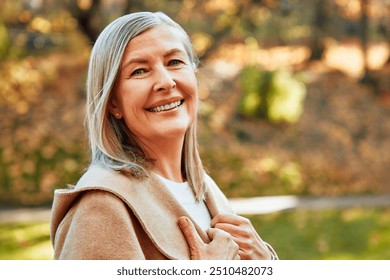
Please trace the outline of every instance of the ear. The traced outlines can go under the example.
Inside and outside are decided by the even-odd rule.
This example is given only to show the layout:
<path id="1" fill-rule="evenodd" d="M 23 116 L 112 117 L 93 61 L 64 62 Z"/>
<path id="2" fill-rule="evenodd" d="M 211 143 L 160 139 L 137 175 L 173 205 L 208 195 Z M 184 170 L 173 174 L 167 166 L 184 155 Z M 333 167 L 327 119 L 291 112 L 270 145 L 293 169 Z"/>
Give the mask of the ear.
<path id="1" fill-rule="evenodd" d="M 120 109 L 118 105 L 118 102 L 115 96 L 113 96 L 109 101 L 108 105 L 108 109 L 109 111 L 115 118 L 120 119 L 123 117 L 123 116 Z"/>

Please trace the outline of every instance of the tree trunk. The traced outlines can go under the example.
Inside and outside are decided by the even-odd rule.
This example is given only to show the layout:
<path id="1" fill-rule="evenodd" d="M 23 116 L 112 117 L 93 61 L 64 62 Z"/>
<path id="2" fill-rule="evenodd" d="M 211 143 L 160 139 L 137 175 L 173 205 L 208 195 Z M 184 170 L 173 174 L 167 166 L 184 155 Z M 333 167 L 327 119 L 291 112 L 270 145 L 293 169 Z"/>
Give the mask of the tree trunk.
<path id="1" fill-rule="evenodd" d="M 369 78 L 368 75 L 368 26 L 369 22 L 368 15 L 368 0 L 360 0 L 361 8 L 361 16 L 360 20 L 361 28 L 361 32 L 360 37 L 361 45 L 363 60 L 363 75 L 362 80 L 363 82 Z"/>
<path id="2" fill-rule="evenodd" d="M 317 60 L 321 59 L 325 48 L 322 40 L 325 32 L 325 27 L 327 20 L 327 15 L 325 7 L 326 3 L 326 0 L 314 0 L 315 11 L 313 20 L 312 25 L 313 30 L 312 34 L 311 47 L 312 54 L 311 52 L 310 60 Z"/>

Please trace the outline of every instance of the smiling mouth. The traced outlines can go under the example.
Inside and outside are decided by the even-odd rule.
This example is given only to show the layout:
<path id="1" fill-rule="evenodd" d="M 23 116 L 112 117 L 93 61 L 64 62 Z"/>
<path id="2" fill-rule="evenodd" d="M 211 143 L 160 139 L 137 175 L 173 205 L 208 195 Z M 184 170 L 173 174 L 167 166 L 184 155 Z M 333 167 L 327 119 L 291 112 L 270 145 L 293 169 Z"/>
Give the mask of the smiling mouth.
<path id="1" fill-rule="evenodd" d="M 151 112 L 159 112 L 172 110 L 179 107 L 180 106 L 184 103 L 184 99 L 182 100 L 181 100 L 167 104 L 155 107 L 156 108 L 148 108 L 147 110 Z"/>

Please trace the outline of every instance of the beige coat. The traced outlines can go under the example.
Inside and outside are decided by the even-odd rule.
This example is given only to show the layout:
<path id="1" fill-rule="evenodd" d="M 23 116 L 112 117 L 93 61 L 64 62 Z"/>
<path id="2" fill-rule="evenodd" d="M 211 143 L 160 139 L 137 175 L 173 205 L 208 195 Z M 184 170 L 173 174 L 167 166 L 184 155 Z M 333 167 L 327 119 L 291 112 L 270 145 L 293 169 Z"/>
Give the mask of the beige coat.
<path id="1" fill-rule="evenodd" d="M 52 213 L 51 226 L 51 237 L 54 249 L 54 259 L 190 259 L 189 247 L 177 223 L 179 216 L 190 216 L 165 186 L 153 173 L 150 179 L 137 180 L 93 165 L 82 177 L 73 190 L 60 189 L 55 191 Z M 219 213 L 233 213 L 227 199 L 208 175 L 206 180 L 208 188 L 205 201 L 212 218 Z M 206 243 L 210 242 L 206 233 L 193 221 L 200 236 Z"/>

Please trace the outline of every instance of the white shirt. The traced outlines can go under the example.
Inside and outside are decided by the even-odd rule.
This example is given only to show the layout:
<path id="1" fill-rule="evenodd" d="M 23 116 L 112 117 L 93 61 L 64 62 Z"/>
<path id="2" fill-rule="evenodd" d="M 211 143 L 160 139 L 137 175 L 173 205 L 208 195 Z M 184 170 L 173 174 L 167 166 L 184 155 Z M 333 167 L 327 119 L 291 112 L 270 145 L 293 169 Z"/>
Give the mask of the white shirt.
<path id="1" fill-rule="evenodd" d="M 211 227 L 211 217 L 209 212 L 206 206 L 204 201 L 198 202 L 196 201 L 195 196 L 192 190 L 187 182 L 180 183 L 169 180 L 157 174 L 160 179 L 167 187 L 178 201 L 180 202 L 183 207 L 204 231 Z"/>

